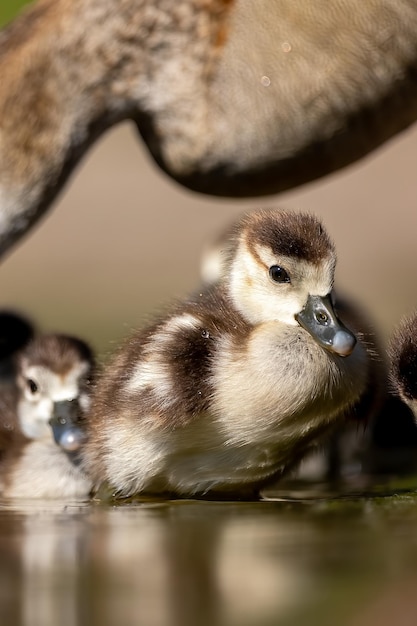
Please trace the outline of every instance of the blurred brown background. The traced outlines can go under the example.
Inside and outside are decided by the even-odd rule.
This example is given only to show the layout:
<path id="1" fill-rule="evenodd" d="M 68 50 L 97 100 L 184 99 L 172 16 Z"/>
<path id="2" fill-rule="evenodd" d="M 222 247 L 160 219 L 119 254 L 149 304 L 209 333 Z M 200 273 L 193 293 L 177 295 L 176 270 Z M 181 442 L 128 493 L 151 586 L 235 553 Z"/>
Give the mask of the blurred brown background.
<path id="1" fill-rule="evenodd" d="M 104 354 L 132 328 L 142 325 L 166 302 L 187 292 L 198 284 L 201 249 L 240 213 L 252 207 L 277 206 L 312 211 L 321 216 L 336 244 L 338 252 L 337 284 L 363 304 L 376 321 L 377 327 L 387 334 L 400 317 L 415 307 L 416 224 L 417 180 L 415 174 L 417 129 L 406 132 L 366 159 L 335 175 L 279 196 L 241 201 L 221 200 L 194 194 L 172 182 L 151 162 L 132 125 L 124 124 L 108 133 L 90 152 L 47 217 L 3 262 L 0 272 L 1 303 L 5 307 L 16 307 L 32 316 L 43 329 L 61 330 L 86 336 Z"/>

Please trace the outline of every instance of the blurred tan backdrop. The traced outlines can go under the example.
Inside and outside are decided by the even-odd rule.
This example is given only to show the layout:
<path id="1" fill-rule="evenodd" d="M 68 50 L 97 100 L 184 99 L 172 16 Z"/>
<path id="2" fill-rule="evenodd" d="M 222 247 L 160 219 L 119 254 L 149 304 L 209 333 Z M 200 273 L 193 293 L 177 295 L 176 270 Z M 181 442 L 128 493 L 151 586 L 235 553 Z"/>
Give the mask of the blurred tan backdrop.
<path id="1" fill-rule="evenodd" d="M 277 206 L 311 211 L 321 216 L 336 244 L 338 252 L 337 284 L 363 304 L 385 335 L 402 315 L 416 307 L 415 269 L 417 262 L 416 225 L 417 178 L 415 172 L 417 149 L 417 129 L 408 131 L 366 159 L 337 174 L 280 196 L 242 201 L 220 200 L 193 194 L 165 177 L 150 160 L 132 125 L 125 124 L 109 132 L 89 153 L 52 210 L 38 227 L 4 260 L 0 269 L 0 301 L 3 307 L 17 308 L 31 316 L 44 329 L 67 331 L 89 338 L 102 355 L 108 353 L 119 339 L 133 328 L 144 324 L 165 303 L 198 285 L 200 256 L 203 247 L 240 213 L 252 207 Z"/>

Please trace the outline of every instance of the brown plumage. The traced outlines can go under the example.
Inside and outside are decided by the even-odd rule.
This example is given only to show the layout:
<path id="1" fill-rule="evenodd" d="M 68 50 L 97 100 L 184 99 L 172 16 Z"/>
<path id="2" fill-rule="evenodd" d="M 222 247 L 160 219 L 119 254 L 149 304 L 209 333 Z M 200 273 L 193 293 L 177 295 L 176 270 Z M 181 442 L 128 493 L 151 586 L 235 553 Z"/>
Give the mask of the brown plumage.
<path id="1" fill-rule="evenodd" d="M 334 315 L 327 295 L 332 291 L 335 260 L 334 248 L 320 221 L 309 215 L 275 211 L 256 211 L 243 218 L 234 231 L 234 241 L 225 271 L 216 283 L 175 306 L 158 322 L 130 338 L 106 368 L 97 386 L 88 420 L 89 441 L 84 451 L 84 466 L 97 486 L 106 482 L 115 493 L 124 496 L 140 493 L 172 493 L 182 496 L 213 494 L 245 495 L 255 493 L 265 484 L 283 474 L 298 461 L 314 442 L 362 401 L 373 365 L 374 351 L 359 337 L 356 346 L 353 337 Z M 312 301 L 316 307 L 312 320 L 309 316 Z M 291 232 L 298 246 L 290 248 Z M 286 230 L 281 244 L 278 234 Z"/>
<path id="2" fill-rule="evenodd" d="M 124 119 L 132 119 L 158 165 L 179 182 L 203 193 L 231 196 L 256 196 L 274 193 L 318 177 L 358 159 L 412 123 L 416 118 L 417 7 L 414 0 L 385 0 L 382 6 L 378 2 L 343 0 L 313 4 L 308 0 L 270 0 L 266 3 L 235 0 L 39 0 L 0 34 L 0 124 L 0 252 L 4 252 L 43 215 L 84 153 L 105 130 Z"/>
<path id="3" fill-rule="evenodd" d="M 417 420 L 417 313 L 414 314 L 403 318 L 390 339 L 388 350 L 389 359 L 391 364 L 390 374 L 394 390 L 399 396 L 412 410 Z"/>
<path id="4" fill-rule="evenodd" d="M 38 335 L 16 354 L 16 371 L 14 383 L 0 395 L 0 489 L 3 496 L 12 497 L 70 497 L 87 496 L 90 490 L 90 481 L 77 465 L 76 451 L 83 442 L 83 422 L 89 403 L 90 386 L 94 371 L 94 359 L 91 349 L 82 340 L 64 335 Z"/>
<path id="5" fill-rule="evenodd" d="M 346 420 L 336 423 L 334 427 L 312 452 L 311 457 L 291 474 L 290 479 L 299 478 L 311 480 L 340 480 L 347 476 L 351 479 L 359 473 L 370 472 L 376 473 L 392 466 L 389 446 L 384 438 L 384 455 L 380 454 L 380 432 L 385 416 L 392 412 L 393 401 L 388 382 L 388 364 L 380 337 L 371 319 L 359 304 L 338 291 L 335 298 L 335 311 L 366 347 L 370 359 L 366 379 L 365 391 L 360 400 L 348 413 Z M 208 287 L 214 285 L 223 279 L 240 237 L 235 237 L 236 226 L 232 225 L 223 231 L 204 252 L 202 259 L 201 274 L 204 284 Z M 318 250 L 332 249 L 332 244 L 325 233 L 321 234 L 319 229 L 310 241 L 312 248 L 306 249 L 298 243 L 303 239 L 296 236 L 287 242 L 287 252 L 301 250 L 302 254 L 309 255 L 310 260 L 319 260 Z M 393 430 L 391 425 L 391 433 L 387 435 L 394 449 L 397 445 L 398 429 Z M 264 239 L 274 245 L 267 228 Z M 393 455 L 397 456 L 397 450 L 393 450 Z"/>

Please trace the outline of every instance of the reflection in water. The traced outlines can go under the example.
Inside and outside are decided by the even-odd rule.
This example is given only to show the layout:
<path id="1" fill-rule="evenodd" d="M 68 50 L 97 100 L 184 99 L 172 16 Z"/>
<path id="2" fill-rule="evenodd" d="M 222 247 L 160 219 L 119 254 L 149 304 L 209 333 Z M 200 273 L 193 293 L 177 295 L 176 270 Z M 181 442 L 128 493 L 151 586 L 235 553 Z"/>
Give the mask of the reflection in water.
<path id="1" fill-rule="evenodd" d="M 139 624 L 169 626 L 260 623 L 263 615 L 273 617 L 296 601 L 302 582 L 291 569 L 291 564 L 278 561 L 271 551 L 271 539 L 275 541 L 280 532 L 280 526 L 267 517 L 264 521 L 247 517 L 248 512 L 259 505 L 178 502 L 159 506 L 147 505 L 109 509 L 96 508 L 90 520 L 93 529 L 89 557 L 89 579 L 93 584 L 88 601 L 91 612 L 100 624 Z"/>
<path id="2" fill-rule="evenodd" d="M 115 507 L 85 503 L 66 505 L 33 502 L 20 508 L 5 502 L 0 508 L 0 622 L 9 626 L 196 626 L 332 625 L 377 624 L 395 608 L 396 623 L 401 624 L 400 617 L 417 609 L 415 594 L 405 599 L 404 590 L 415 588 L 417 552 L 417 501 L 412 495 L 382 499 L 332 500 L 293 503 L 289 502 L 227 503 L 187 501 L 169 502 L 141 502 Z"/>
<path id="3" fill-rule="evenodd" d="M 18 509 L 2 508 L 0 515 L 0 547 L 1 553 L 0 586 L 5 595 L 1 599 L 0 613 L 4 624 L 31 626 L 46 626 L 56 624 L 63 626 L 74 626 L 78 624 L 79 572 L 82 555 L 83 534 L 81 533 L 79 507 L 68 508 L 64 505 L 57 505 L 34 502 Z M 7 620 L 3 621 L 3 616 L 7 614 Z M 7 597 L 7 603 L 2 602 Z"/>
<path id="4" fill-rule="evenodd" d="M 22 526 L 23 533 L 21 550 L 22 574 L 22 598 L 21 607 L 23 625 L 28 626 L 40 626 L 56 624 L 63 626 L 76 626 L 78 619 L 79 576 L 77 574 L 82 554 L 82 536 L 72 515 L 68 516 L 64 511 L 54 517 L 53 524 L 49 513 L 39 512 L 24 519 Z"/>

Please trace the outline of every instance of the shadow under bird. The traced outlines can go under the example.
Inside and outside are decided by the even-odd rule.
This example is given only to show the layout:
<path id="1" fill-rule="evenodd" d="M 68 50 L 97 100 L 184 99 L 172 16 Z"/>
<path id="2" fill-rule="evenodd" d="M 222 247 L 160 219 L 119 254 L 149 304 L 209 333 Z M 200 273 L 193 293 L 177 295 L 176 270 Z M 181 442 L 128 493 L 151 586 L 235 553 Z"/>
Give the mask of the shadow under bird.
<path id="1" fill-rule="evenodd" d="M 416 120 L 417 8 L 416 0 L 330 0 L 326 1 L 258 0 L 39 0 L 0 33 L 0 253 L 4 253 L 43 215 L 85 152 L 105 130 L 125 119 L 133 120 L 156 163 L 172 178 L 196 191 L 223 196 L 250 196 L 274 193 L 322 176 L 362 157 Z"/>
<path id="2" fill-rule="evenodd" d="M 88 441 L 83 450 L 83 466 L 98 489 L 105 484 L 118 496 L 128 496 L 142 493 L 175 495 L 181 497 L 209 495 L 252 498 L 264 486 L 282 476 L 297 463 L 311 446 L 360 405 L 369 390 L 369 382 L 374 370 L 372 352 L 360 336 L 356 337 L 336 315 L 332 301 L 336 256 L 334 246 L 320 221 L 311 215 L 275 210 L 251 212 L 237 223 L 232 234 L 234 241 L 229 247 L 230 256 L 218 281 L 176 305 L 152 326 L 133 335 L 105 368 L 95 390 L 88 418 Z"/>
<path id="3" fill-rule="evenodd" d="M 90 349 L 82 340 L 64 335 L 37 335 L 16 357 L 16 377 L 15 386 L 0 397 L 0 492 L 5 497 L 48 498 L 87 497 L 91 488 L 91 482 L 79 466 L 79 453 L 86 439 L 84 421 L 90 400 L 90 385 L 94 370 L 94 359 Z"/>

